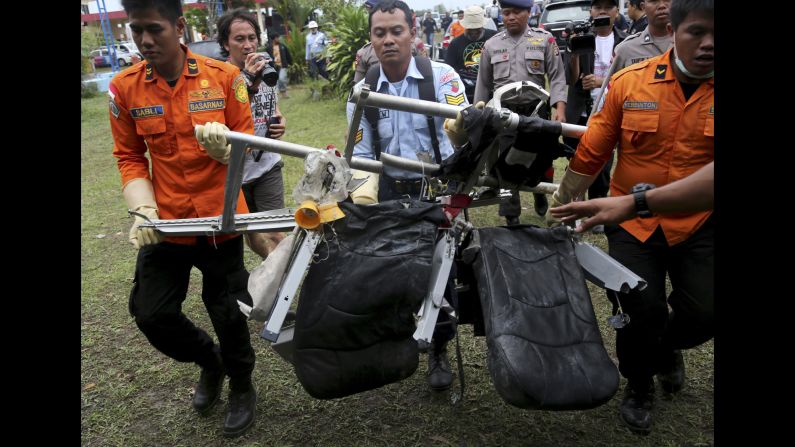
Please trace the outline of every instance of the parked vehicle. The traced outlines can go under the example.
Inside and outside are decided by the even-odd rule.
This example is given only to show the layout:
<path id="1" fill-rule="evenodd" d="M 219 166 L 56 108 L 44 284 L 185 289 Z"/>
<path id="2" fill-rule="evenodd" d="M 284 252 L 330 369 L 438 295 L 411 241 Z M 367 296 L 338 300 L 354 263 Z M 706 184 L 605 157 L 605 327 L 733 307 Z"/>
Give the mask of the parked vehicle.
<path id="1" fill-rule="evenodd" d="M 227 58 L 223 57 L 221 54 L 221 46 L 217 41 L 213 40 L 207 40 L 203 41 L 199 41 L 188 43 L 187 45 L 190 50 L 195 53 L 221 61 L 226 62 Z"/>
<path id="2" fill-rule="evenodd" d="M 130 52 L 126 49 L 116 44 L 116 56 L 118 64 L 121 67 L 134 64 L 141 61 L 142 59 L 139 55 L 134 52 Z M 107 48 L 100 48 L 92 51 L 90 54 L 94 67 L 106 67 L 111 66 L 111 56 L 109 53 Z"/>
<path id="3" fill-rule="evenodd" d="M 587 0 L 566 0 L 549 3 L 541 15 L 539 22 L 539 27 L 544 29 L 553 34 L 556 39 L 558 47 L 564 49 L 567 47 L 564 32 L 566 26 L 574 21 L 587 20 L 590 18 L 590 12 L 591 2 Z"/>

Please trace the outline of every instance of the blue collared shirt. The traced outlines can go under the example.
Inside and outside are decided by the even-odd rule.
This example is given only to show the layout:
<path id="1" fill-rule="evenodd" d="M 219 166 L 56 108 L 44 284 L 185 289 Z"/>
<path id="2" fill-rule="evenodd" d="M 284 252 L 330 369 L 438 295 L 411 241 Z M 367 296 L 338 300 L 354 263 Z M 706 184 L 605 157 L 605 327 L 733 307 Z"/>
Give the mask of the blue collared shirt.
<path id="1" fill-rule="evenodd" d="M 381 141 L 381 151 L 408 159 L 436 163 L 427 120 L 425 115 L 386 109 L 379 109 L 378 131 Z M 464 87 L 458 74 L 449 65 L 431 61 L 437 102 L 458 105 L 465 107 L 469 105 L 464 92 Z M 423 79 L 413 57 L 398 92 L 387 79 L 381 67 L 376 92 L 419 100 L 418 79 Z M 375 158 L 372 146 L 372 130 L 369 123 L 363 115 L 356 135 L 361 135 L 354 148 L 354 156 L 371 159 Z M 441 158 L 445 159 L 455 152 L 443 128 L 444 117 L 434 117 Z M 401 179 L 413 179 L 423 177 L 419 174 L 389 167 L 384 167 L 384 173 L 390 177 Z M 349 125 L 356 105 L 350 101 L 347 105 L 347 116 Z M 361 80 L 355 86 L 363 84 L 365 80 Z"/>
<path id="2" fill-rule="evenodd" d="M 326 36 L 323 32 L 319 31 L 315 34 L 309 33 L 306 38 L 306 50 L 305 59 L 308 60 L 311 58 L 315 58 L 320 56 L 323 52 L 327 43 L 326 40 Z"/>

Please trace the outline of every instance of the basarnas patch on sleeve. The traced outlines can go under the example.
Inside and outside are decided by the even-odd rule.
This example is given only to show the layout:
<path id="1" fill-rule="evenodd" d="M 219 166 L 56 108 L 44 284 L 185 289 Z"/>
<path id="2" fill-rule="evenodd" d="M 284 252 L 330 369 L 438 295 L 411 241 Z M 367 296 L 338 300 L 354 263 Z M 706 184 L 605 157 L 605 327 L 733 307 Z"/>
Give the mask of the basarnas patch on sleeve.
<path id="1" fill-rule="evenodd" d="M 363 129 L 361 128 L 359 128 L 356 134 L 355 139 L 355 143 L 357 144 L 362 141 L 363 135 Z"/>
<path id="2" fill-rule="evenodd" d="M 218 99 L 213 99 L 194 101 L 189 101 L 189 113 L 213 110 L 223 110 L 225 107 L 225 100 L 222 98 Z"/>
<path id="3" fill-rule="evenodd" d="M 235 80 L 232 87 L 234 92 L 235 97 L 239 102 L 243 103 L 247 103 L 249 98 L 248 99 L 248 94 L 245 82 L 240 74 Z"/>
<path id="4" fill-rule="evenodd" d="M 139 119 L 165 115 L 164 114 L 163 107 L 162 105 L 154 105 L 152 106 L 147 106 L 135 108 L 130 109 L 130 113 L 133 119 Z"/>
<path id="5" fill-rule="evenodd" d="M 110 111 L 114 118 L 118 119 L 120 112 L 119 108 L 118 108 L 113 99 L 110 99 L 109 102 Z"/>
<path id="6" fill-rule="evenodd" d="M 464 94 L 462 93 L 461 93 L 457 95 L 451 95 L 445 94 L 445 99 L 448 104 L 453 105 L 461 105 L 465 100 Z"/>

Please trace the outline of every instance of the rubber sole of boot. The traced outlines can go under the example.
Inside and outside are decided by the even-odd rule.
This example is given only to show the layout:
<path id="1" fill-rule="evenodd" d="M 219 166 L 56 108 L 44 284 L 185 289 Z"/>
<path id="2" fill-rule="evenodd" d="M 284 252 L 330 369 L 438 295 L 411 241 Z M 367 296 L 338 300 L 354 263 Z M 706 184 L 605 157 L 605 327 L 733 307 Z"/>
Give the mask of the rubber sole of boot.
<path id="1" fill-rule="evenodd" d="M 243 434 L 247 431 L 252 427 L 254 423 L 256 418 L 252 417 L 251 421 L 245 426 L 235 431 L 227 430 L 225 427 L 223 430 L 223 436 L 229 438 L 237 437 Z"/>
<path id="2" fill-rule="evenodd" d="M 651 427 L 647 428 L 641 428 L 633 425 L 626 421 L 621 413 L 619 413 L 619 418 L 625 427 L 626 427 L 633 433 L 637 435 L 644 436 L 648 436 L 651 432 Z"/>
<path id="3" fill-rule="evenodd" d="M 203 417 L 209 415 L 215 407 L 220 400 L 221 396 L 221 395 L 220 391 L 217 397 L 205 408 L 200 410 L 195 407 L 196 406 L 193 407 L 196 412 L 201 416 Z"/>

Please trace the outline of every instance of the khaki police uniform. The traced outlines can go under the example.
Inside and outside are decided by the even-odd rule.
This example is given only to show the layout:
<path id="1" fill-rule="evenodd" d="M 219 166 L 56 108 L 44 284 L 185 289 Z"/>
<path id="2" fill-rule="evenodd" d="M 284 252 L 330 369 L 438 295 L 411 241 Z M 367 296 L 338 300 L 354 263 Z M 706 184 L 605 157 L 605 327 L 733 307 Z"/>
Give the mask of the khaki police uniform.
<path id="1" fill-rule="evenodd" d="M 482 49 L 479 69 L 473 103 L 483 101 L 488 102 L 492 97 L 495 90 L 510 83 L 520 81 L 530 81 L 545 89 L 545 73 L 548 77 L 550 86 L 550 102 L 553 106 L 559 102 L 566 102 L 567 90 L 564 65 L 554 36 L 549 32 L 539 28 L 528 27 L 517 43 L 507 31 L 502 31 L 487 40 Z M 500 203 L 499 215 L 517 219 L 521 212 L 521 203 L 518 191 L 514 191 L 510 201 Z M 529 103 L 531 98 L 521 98 L 503 105 L 519 113 L 527 112 L 520 107 Z M 535 210 L 541 216 L 546 212 L 547 202 L 544 194 L 534 194 L 536 204 Z M 551 182 L 553 178 L 552 166 L 541 180 Z"/>
<path id="2" fill-rule="evenodd" d="M 544 88 L 545 84 L 544 74 L 549 77 L 550 89 L 550 101 L 552 105 L 566 100 L 567 90 L 564 67 L 554 36 L 549 32 L 539 28 L 528 27 L 521 39 L 517 42 L 504 30 L 488 40 L 483 46 L 480 66 L 474 98 L 474 102 L 489 100 L 496 89 L 512 82 L 523 81 L 531 81 Z"/>
<path id="3" fill-rule="evenodd" d="M 354 83 L 357 83 L 365 78 L 366 73 L 370 66 L 380 63 L 379 62 L 371 42 L 369 42 L 356 52 Z"/>
<path id="4" fill-rule="evenodd" d="M 608 73 L 603 83 L 601 92 L 595 106 L 592 111 L 591 116 L 601 107 L 604 99 L 605 88 L 608 84 L 610 77 L 617 72 L 629 66 L 660 55 L 669 49 L 673 43 L 673 39 L 671 35 L 667 35 L 663 37 L 655 37 L 651 35 L 647 26 L 647 28 L 640 32 L 629 36 L 614 48 L 614 58 Z"/>

